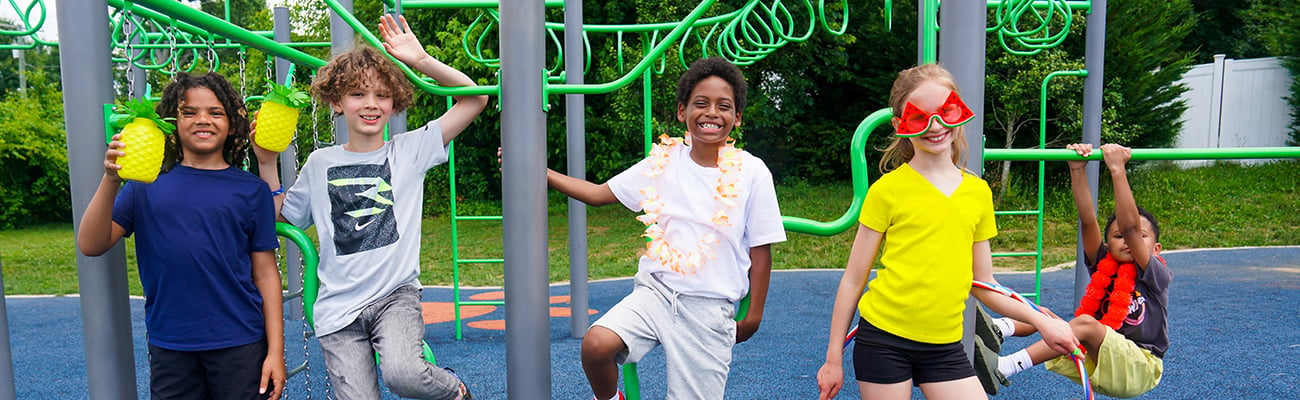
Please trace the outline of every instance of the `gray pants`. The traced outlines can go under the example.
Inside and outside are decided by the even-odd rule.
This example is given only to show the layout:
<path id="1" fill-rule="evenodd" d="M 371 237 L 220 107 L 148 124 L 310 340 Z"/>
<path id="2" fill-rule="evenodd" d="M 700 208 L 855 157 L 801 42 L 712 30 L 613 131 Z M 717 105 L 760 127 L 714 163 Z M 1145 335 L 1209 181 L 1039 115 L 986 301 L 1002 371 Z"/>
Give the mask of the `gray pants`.
<path id="1" fill-rule="evenodd" d="M 420 303 L 420 288 L 404 286 L 365 308 L 355 321 L 343 329 L 319 338 L 333 389 L 339 400 L 380 399 L 376 372 L 375 353 L 379 353 L 384 382 L 395 395 L 405 398 L 443 400 L 456 398 L 459 394 L 459 380 L 449 372 L 437 367 L 423 359 L 423 340 L 425 329 Z"/>
<path id="2" fill-rule="evenodd" d="M 723 398 L 736 335 L 735 308 L 733 303 L 727 300 L 677 294 L 649 274 L 637 274 L 633 291 L 593 324 L 607 328 L 619 335 L 627 346 L 627 350 L 617 358 L 619 363 L 636 362 L 661 343 L 666 357 L 667 399 L 686 399 L 695 400 Z"/>

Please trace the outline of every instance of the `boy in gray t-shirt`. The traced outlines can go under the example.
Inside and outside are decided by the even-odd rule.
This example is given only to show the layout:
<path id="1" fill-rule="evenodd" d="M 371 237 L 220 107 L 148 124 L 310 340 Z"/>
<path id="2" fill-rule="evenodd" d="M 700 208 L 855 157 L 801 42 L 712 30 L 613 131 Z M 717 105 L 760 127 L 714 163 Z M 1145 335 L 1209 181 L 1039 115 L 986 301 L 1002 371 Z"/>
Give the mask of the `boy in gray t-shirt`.
<path id="1" fill-rule="evenodd" d="M 374 354 L 379 352 L 384 383 L 398 396 L 412 398 L 468 399 L 468 390 L 457 376 L 415 356 L 422 353 L 424 326 L 420 305 L 419 254 L 424 175 L 430 168 L 447 161 L 447 145 L 469 125 L 486 106 L 486 96 L 456 96 L 456 104 L 440 118 L 410 132 L 393 135 L 392 141 L 384 141 L 384 127 L 393 114 L 406 108 L 412 100 L 412 89 L 401 70 L 378 50 L 363 46 L 339 55 L 319 70 L 311 88 L 315 95 L 330 106 L 336 116 L 343 116 L 348 129 L 348 143 L 313 152 L 301 170 L 297 182 L 282 196 L 275 197 L 281 219 L 300 227 L 315 226 L 321 241 L 320 290 L 314 309 L 315 331 L 320 340 L 333 389 L 339 399 L 366 399 L 379 397 Z M 403 20 L 384 15 L 379 26 L 386 51 L 396 59 L 429 76 L 444 86 L 474 86 L 474 80 L 428 55 Z M 275 153 L 257 148 L 260 174 L 273 188 L 279 184 Z"/>

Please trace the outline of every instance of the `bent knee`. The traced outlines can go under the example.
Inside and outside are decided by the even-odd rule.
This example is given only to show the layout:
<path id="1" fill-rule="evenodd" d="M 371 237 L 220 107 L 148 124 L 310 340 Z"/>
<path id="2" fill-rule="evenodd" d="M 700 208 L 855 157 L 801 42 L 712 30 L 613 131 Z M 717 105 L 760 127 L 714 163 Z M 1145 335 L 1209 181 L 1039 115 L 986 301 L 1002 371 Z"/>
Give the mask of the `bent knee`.
<path id="1" fill-rule="evenodd" d="M 587 331 L 582 341 L 581 352 L 584 359 L 596 360 L 603 359 L 611 359 L 615 357 L 626 348 L 626 345 L 620 336 L 611 330 L 607 328 L 599 326 L 594 326 Z"/>

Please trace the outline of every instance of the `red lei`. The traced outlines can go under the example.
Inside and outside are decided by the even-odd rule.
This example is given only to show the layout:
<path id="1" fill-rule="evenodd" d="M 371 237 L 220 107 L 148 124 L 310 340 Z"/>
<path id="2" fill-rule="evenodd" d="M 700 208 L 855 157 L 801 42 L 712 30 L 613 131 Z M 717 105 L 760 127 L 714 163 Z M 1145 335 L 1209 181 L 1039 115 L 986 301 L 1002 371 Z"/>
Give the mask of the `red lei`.
<path id="1" fill-rule="evenodd" d="M 1129 308 L 1134 290 L 1137 273 L 1137 268 L 1134 262 L 1119 264 L 1109 253 L 1097 263 L 1097 269 L 1093 274 L 1074 316 L 1088 315 L 1096 317 L 1104 297 L 1108 299 L 1108 304 L 1105 314 L 1097 319 L 1103 324 L 1117 331 L 1129 313 Z M 1114 284 L 1112 289 L 1112 280 Z"/>

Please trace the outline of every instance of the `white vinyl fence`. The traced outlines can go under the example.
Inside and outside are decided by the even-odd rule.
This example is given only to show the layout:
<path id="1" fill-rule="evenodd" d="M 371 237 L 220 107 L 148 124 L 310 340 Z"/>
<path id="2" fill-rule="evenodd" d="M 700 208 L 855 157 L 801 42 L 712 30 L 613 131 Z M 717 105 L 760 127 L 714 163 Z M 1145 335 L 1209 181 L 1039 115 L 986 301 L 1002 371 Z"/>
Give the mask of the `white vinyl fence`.
<path id="1" fill-rule="evenodd" d="M 1240 60 L 1228 59 L 1221 55 L 1216 55 L 1213 63 L 1194 66 L 1180 80 L 1191 89 L 1182 95 L 1188 106 L 1182 118 L 1184 128 L 1176 140 L 1176 148 L 1286 147 L 1290 109 L 1285 98 L 1289 93 L 1291 79 L 1276 57 Z M 1204 165 L 1209 161 L 1179 161 L 1182 167 Z M 1266 162 L 1271 160 L 1242 160 L 1247 163 Z"/>

